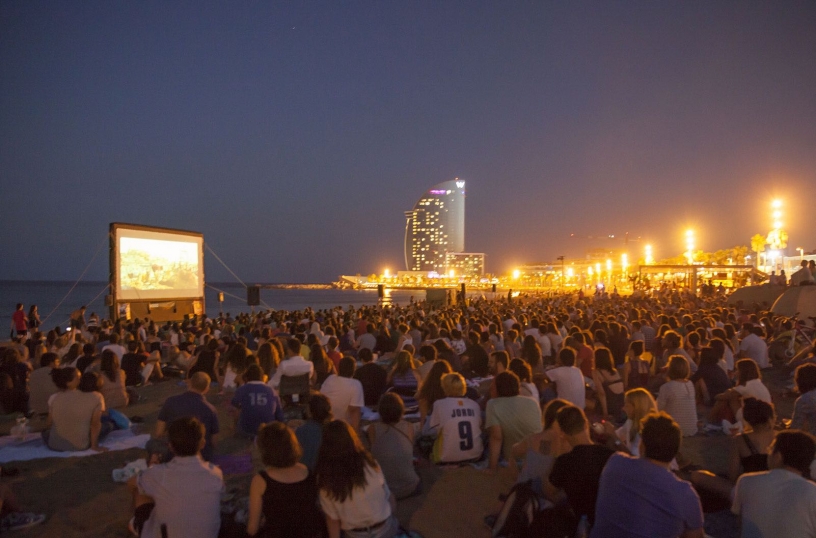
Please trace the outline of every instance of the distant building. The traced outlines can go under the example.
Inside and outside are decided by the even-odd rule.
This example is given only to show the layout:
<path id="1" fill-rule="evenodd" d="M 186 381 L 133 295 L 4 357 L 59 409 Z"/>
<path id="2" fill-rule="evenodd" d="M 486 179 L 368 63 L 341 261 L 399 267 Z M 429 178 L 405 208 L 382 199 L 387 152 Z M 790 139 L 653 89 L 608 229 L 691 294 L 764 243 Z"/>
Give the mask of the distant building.
<path id="1" fill-rule="evenodd" d="M 406 221 L 404 251 L 406 269 L 410 271 L 435 271 L 439 273 L 445 272 L 447 265 L 446 254 L 451 253 L 461 253 L 464 249 L 465 215 L 465 182 L 457 178 L 434 186 L 421 197 L 412 210 L 405 212 Z"/>
<path id="2" fill-rule="evenodd" d="M 484 275 L 485 257 L 485 253 L 472 253 L 450 252 L 446 254 L 446 272 L 450 275 L 450 271 L 454 271 L 455 276 L 473 277 L 478 276 L 480 277 Z"/>

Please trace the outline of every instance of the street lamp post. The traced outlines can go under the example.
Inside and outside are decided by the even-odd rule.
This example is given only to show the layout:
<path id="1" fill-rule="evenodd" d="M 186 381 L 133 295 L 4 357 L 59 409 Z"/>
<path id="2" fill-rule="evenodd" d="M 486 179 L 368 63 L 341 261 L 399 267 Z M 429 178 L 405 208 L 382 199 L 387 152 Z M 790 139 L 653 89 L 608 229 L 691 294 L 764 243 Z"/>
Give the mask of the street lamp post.
<path id="1" fill-rule="evenodd" d="M 565 287 L 564 277 L 565 279 L 564 264 L 565 256 L 561 255 L 556 258 L 561 262 L 561 287 Z"/>

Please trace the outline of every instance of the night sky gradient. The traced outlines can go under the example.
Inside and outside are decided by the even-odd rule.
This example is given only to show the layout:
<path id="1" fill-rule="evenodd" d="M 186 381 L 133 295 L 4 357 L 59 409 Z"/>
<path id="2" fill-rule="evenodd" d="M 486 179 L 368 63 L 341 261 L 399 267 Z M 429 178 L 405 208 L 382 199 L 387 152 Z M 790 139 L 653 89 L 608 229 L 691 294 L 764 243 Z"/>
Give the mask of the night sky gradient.
<path id="1" fill-rule="evenodd" d="M 517 264 L 580 255 L 600 242 L 585 237 L 629 232 L 653 243 L 657 259 L 682 253 L 685 228 L 698 229 L 698 246 L 706 251 L 749 243 L 751 235 L 770 230 L 769 199 L 783 197 L 791 249 L 816 250 L 816 2 L 263 2 L 121 1 L 41 2 L 1 0 L 0 9 L 0 243 L 3 247 L 2 279 L 77 279 L 106 237 L 110 221 L 202 231 L 206 242 L 243 280 L 266 282 L 327 282 L 342 274 L 403 269 L 404 214 L 431 185 L 457 177 L 467 181 L 466 250 L 486 253 L 489 272 L 505 272 Z M 107 279 L 107 254 L 104 248 L 85 278 Z M 233 279 L 208 253 L 207 279 Z"/>

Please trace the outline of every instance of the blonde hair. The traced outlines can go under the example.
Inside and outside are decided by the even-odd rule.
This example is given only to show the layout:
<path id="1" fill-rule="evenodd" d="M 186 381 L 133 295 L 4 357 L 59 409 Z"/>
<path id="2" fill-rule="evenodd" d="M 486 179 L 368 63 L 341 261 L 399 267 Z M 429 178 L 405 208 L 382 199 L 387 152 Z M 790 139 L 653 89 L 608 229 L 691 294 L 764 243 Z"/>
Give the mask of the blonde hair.
<path id="1" fill-rule="evenodd" d="M 465 395 L 466 391 L 466 385 L 463 376 L 458 373 L 449 373 L 441 376 L 441 385 L 446 397 L 460 397 Z"/>
<path id="2" fill-rule="evenodd" d="M 629 439 L 630 443 L 634 441 L 635 437 L 641 432 L 641 423 L 642 419 L 652 412 L 657 411 L 657 405 L 652 395 L 646 390 L 642 388 L 636 388 L 630 390 L 625 393 L 625 402 L 629 403 L 633 409 L 631 416 L 628 416 L 632 423 L 629 434 Z"/>

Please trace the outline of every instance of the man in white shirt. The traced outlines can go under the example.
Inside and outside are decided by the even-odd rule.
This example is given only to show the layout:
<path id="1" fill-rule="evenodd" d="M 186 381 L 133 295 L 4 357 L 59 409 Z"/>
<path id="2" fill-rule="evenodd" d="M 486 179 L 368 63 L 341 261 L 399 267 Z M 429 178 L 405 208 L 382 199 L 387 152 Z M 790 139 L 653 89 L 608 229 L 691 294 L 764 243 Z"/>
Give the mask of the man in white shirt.
<path id="1" fill-rule="evenodd" d="M 133 533 L 142 537 L 157 538 L 163 536 L 194 536 L 204 538 L 217 538 L 220 526 L 220 500 L 224 487 L 222 472 L 217 466 L 202 460 L 201 451 L 205 444 L 205 427 L 197 418 L 185 417 L 172 422 L 168 428 L 170 447 L 176 457 L 168 463 L 155 465 L 135 476 L 128 483 L 134 495 L 135 515 L 129 525 Z"/>
<path id="2" fill-rule="evenodd" d="M 806 479 L 816 451 L 816 439 L 809 434 L 798 430 L 780 431 L 771 446 L 771 451 L 768 457 L 769 471 L 743 474 L 738 480 L 735 487 L 732 512 L 741 517 L 741 537 L 746 538 L 795 538 L 816 536 L 816 484 Z"/>
<path id="3" fill-rule="evenodd" d="M 358 350 L 364 348 L 374 351 L 373 350 L 376 345 L 376 338 L 375 334 L 376 329 L 373 324 L 370 323 L 366 325 L 366 332 L 360 335 L 355 342 L 355 346 Z"/>
<path id="4" fill-rule="evenodd" d="M 756 362 L 760 369 L 765 369 L 770 367 L 767 342 L 759 335 L 764 335 L 764 330 L 760 327 L 756 327 L 749 323 L 745 323 L 742 327 L 742 339 L 740 342 L 739 352 L 738 356 L 741 358 L 751 358 Z"/>
<path id="5" fill-rule="evenodd" d="M 330 401 L 333 415 L 335 419 L 344 420 L 356 430 L 359 428 L 362 407 L 364 406 L 364 394 L 361 382 L 353 378 L 356 367 L 356 361 L 350 357 L 342 357 L 337 375 L 330 375 L 323 383 L 320 390 Z"/>
<path id="6" fill-rule="evenodd" d="M 304 359 L 300 354 L 301 342 L 295 338 L 290 338 L 286 340 L 286 347 L 285 349 L 286 357 L 278 366 L 277 370 L 268 384 L 275 389 L 279 388 L 281 376 L 300 376 L 308 373 L 311 379 L 314 373 L 314 367 L 313 363 Z"/>
<path id="7" fill-rule="evenodd" d="M 568 347 L 565 347 L 559 352 L 558 359 L 560 366 L 546 371 L 545 374 L 550 380 L 556 383 L 556 392 L 558 398 L 566 400 L 580 409 L 583 410 L 585 406 L 585 396 L 586 392 L 584 376 L 580 369 L 574 366 L 576 354 L 574 350 Z"/>
<path id="8" fill-rule="evenodd" d="M 538 328 L 537 334 L 534 335 L 541 349 L 542 357 L 546 358 L 552 356 L 552 343 L 550 339 L 547 335 L 547 327 L 545 323 L 541 323 Z"/>
<path id="9" fill-rule="evenodd" d="M 116 354 L 120 362 L 127 351 L 124 347 L 119 344 L 119 335 L 116 333 L 112 333 L 109 338 L 109 344 L 104 346 L 101 351 L 109 350 Z"/>
<path id="10" fill-rule="evenodd" d="M 812 275 L 808 267 L 808 260 L 802 260 L 800 269 L 791 275 L 790 280 L 790 286 L 797 286 L 805 282 L 814 282 L 814 275 Z"/>
<path id="11" fill-rule="evenodd" d="M 433 447 L 432 459 L 433 463 L 455 463 L 479 458 L 482 454 L 483 448 L 481 433 L 481 410 L 478 403 L 470 399 L 464 397 L 467 387 L 464 379 L 458 372 L 442 375 L 441 384 L 446 397 L 435 402 L 430 416 L 429 425 L 430 430 L 436 433 L 437 437 Z"/>

